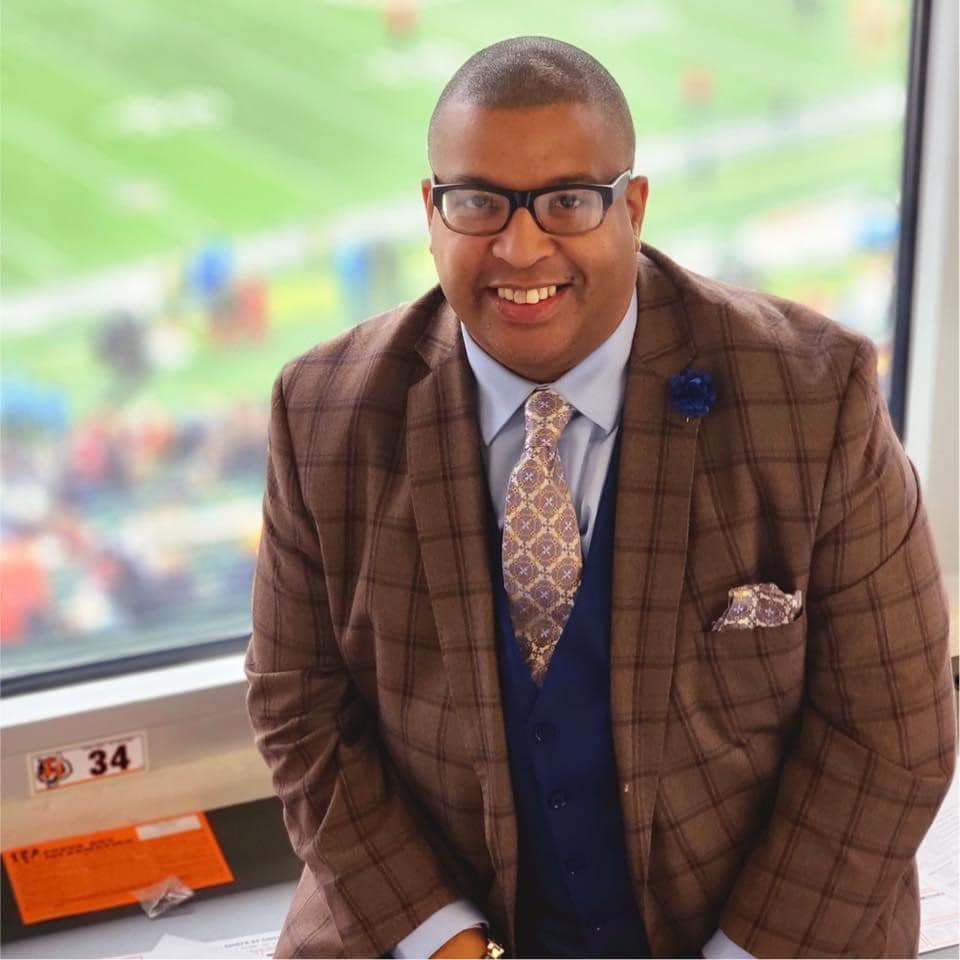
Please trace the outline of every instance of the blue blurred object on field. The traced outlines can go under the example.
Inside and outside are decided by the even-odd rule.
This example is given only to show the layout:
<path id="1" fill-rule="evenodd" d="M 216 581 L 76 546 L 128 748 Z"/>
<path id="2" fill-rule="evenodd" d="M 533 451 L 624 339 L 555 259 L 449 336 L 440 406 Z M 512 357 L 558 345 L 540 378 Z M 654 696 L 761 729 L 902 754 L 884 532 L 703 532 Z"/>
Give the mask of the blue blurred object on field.
<path id="1" fill-rule="evenodd" d="M 190 291 L 206 304 L 216 301 L 226 292 L 233 277 L 235 262 L 234 252 L 230 245 L 218 242 L 207 245 L 194 257 L 187 270 L 187 278 Z"/>
<path id="2" fill-rule="evenodd" d="M 65 429 L 68 419 L 68 403 L 66 393 L 61 389 L 36 385 L 25 377 L 14 375 L 5 375 L 0 386 L 0 416 L 5 425 L 31 427 L 59 432 Z"/>
<path id="3" fill-rule="evenodd" d="M 896 212 L 891 209 L 874 211 L 867 215 L 858 226 L 857 235 L 857 249 L 880 252 L 889 250 L 895 246 L 898 238 L 899 230 L 899 219 Z"/>

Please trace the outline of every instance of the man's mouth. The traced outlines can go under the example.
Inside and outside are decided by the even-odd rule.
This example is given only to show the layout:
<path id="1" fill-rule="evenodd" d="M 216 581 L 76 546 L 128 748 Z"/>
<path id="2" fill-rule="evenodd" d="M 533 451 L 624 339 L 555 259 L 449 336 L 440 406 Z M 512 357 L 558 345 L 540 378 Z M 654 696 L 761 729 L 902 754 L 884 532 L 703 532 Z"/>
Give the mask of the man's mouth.
<path id="1" fill-rule="evenodd" d="M 557 284 L 548 286 L 528 288 L 508 287 L 497 287 L 497 295 L 501 298 L 519 304 L 536 304 L 556 295 L 558 288 Z"/>
<path id="2" fill-rule="evenodd" d="M 547 321 L 561 311 L 571 283 L 559 283 L 540 286 L 495 286 L 488 288 L 487 294 L 502 320 L 507 322 L 527 325 Z"/>

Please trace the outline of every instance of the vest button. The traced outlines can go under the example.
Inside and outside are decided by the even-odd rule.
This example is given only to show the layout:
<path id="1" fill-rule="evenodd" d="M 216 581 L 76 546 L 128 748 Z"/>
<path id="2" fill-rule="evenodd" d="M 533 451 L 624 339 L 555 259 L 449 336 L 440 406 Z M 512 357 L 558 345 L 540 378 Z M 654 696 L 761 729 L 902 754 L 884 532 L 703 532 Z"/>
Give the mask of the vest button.
<path id="1" fill-rule="evenodd" d="M 575 854 L 567 858 L 564 865 L 569 875 L 573 876 L 578 874 L 585 870 L 589 865 L 589 859 L 585 856 L 581 854 Z"/>
<path id="2" fill-rule="evenodd" d="M 567 799 L 565 794 L 561 791 L 557 791 L 550 796 L 548 803 L 551 810 L 558 810 L 564 808 L 567 804 Z"/>
<path id="3" fill-rule="evenodd" d="M 536 742 L 542 744 L 552 739 L 556 733 L 556 728 L 550 722 L 537 722 L 533 728 L 533 737 Z"/>

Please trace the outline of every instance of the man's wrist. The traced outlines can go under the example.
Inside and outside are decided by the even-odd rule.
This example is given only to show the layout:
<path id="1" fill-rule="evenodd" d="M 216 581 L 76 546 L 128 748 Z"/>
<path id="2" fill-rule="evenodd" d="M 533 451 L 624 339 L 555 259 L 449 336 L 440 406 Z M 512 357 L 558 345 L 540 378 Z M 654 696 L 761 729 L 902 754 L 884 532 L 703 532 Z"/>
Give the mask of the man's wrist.
<path id="1" fill-rule="evenodd" d="M 451 958 L 451 960 L 479 960 L 487 956 L 487 947 L 488 939 L 485 926 L 474 926 L 459 932 L 443 944 L 431 957 L 436 958 Z"/>
<path id="2" fill-rule="evenodd" d="M 504 957 L 505 953 L 504 947 L 487 932 L 486 941 L 486 948 L 483 956 L 483 960 L 500 960 Z"/>

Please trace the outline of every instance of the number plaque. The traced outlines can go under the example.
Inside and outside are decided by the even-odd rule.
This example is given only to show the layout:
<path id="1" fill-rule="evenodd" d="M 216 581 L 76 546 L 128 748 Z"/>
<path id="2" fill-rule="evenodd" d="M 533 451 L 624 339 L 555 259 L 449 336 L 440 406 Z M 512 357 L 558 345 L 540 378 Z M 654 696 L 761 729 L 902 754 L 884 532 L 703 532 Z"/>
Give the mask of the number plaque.
<path id="1" fill-rule="evenodd" d="M 147 769 L 146 734 L 141 731 L 86 743 L 54 748 L 31 754 L 28 758 L 30 787 L 33 794 L 44 793 L 51 790 L 143 771 Z"/>

